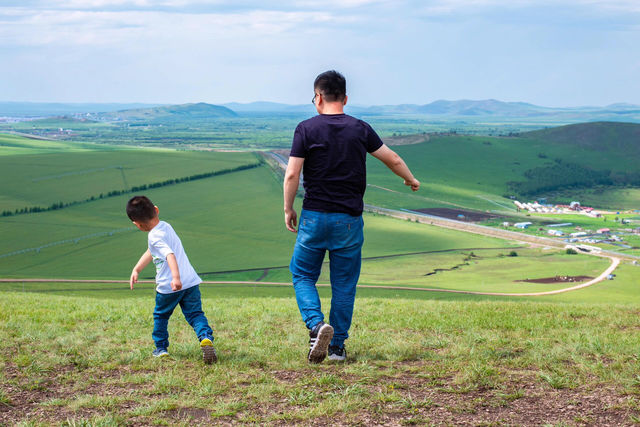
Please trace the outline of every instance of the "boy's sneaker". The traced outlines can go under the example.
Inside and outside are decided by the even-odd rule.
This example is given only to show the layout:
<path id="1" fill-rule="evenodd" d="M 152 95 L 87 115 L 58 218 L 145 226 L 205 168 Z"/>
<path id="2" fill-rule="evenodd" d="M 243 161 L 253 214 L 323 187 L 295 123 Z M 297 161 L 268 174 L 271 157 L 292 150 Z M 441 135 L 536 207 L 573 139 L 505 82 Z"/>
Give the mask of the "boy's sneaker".
<path id="1" fill-rule="evenodd" d="M 327 350 L 333 336 L 334 331 L 333 327 L 321 321 L 309 332 L 310 338 L 309 343 L 310 347 L 308 355 L 308 361 L 311 363 L 321 363 L 327 355 Z"/>
<path id="2" fill-rule="evenodd" d="M 328 351 L 328 356 L 329 360 L 334 361 L 345 361 L 347 356 L 345 347 L 343 345 L 342 347 L 336 346 L 329 346 Z"/>
<path id="3" fill-rule="evenodd" d="M 215 349 L 214 349 L 212 340 L 208 338 L 204 338 L 200 343 L 200 345 L 203 355 L 203 360 L 205 364 L 211 364 L 217 361 L 217 355 Z"/>
<path id="4" fill-rule="evenodd" d="M 165 349 L 156 348 L 152 353 L 154 357 L 159 357 L 157 358 L 169 356 L 169 354 L 167 350 Z"/>

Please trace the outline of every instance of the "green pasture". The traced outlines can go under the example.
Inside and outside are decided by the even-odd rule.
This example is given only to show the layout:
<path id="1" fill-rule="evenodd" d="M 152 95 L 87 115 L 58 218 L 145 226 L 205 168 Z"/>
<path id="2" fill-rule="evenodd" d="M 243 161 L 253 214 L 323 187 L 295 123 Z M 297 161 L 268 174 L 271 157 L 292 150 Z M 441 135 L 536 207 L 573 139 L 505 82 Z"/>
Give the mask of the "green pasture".
<path id="1" fill-rule="evenodd" d="M 610 260 L 584 255 L 568 255 L 563 252 L 537 249 L 529 249 L 504 247 L 493 249 L 475 249 L 444 251 L 420 254 L 396 255 L 384 257 L 365 257 L 362 262 L 362 269 L 359 284 L 364 285 L 423 288 L 483 292 L 498 292 L 517 293 L 542 292 L 571 287 L 577 284 L 573 282 L 540 284 L 520 281 L 527 279 L 537 279 L 561 276 L 583 276 L 598 277 L 610 264 Z M 284 265 L 279 268 L 261 269 L 239 272 L 227 272 L 203 275 L 203 279 L 215 281 L 246 281 L 283 282 L 290 283 L 291 277 L 287 267 Z M 616 281 L 633 285 L 640 277 L 640 267 L 623 274 L 617 274 Z M 328 258 L 318 282 L 326 285 L 330 283 Z M 518 256 L 508 256 L 514 250 Z"/>
<path id="2" fill-rule="evenodd" d="M 267 167 L 255 169 L 149 190 L 145 192 L 160 208 L 161 218 L 171 223 L 180 235 L 192 263 L 205 280 L 236 280 L 290 282 L 290 275 L 287 268 L 296 235 L 285 230 L 282 217 L 281 184 Z M 515 243 L 366 213 L 364 258 L 361 284 L 411 286 L 495 292 L 519 292 L 549 290 L 566 286 L 520 283 L 515 280 L 563 275 L 596 275 L 606 268 L 606 262 L 596 258 L 574 257 L 534 250 L 519 251 L 519 258 L 506 256 Z M 0 218 L 0 230 L 4 238 L 0 243 L 0 273 L 3 277 L 82 278 L 127 279 L 132 267 L 146 246 L 146 235 L 133 227 L 123 213 L 128 194 L 86 203 L 56 211 Z M 62 177 L 36 181 L 33 197 L 43 198 L 54 193 L 54 186 L 47 191 L 44 183 L 59 184 L 64 178 L 71 181 L 57 191 L 85 189 L 89 193 L 108 180 L 104 176 L 109 170 L 76 175 L 72 159 L 82 160 L 83 168 L 102 166 L 117 160 L 125 160 L 136 167 L 126 171 L 127 176 L 148 181 L 165 178 L 163 166 L 174 165 L 171 170 L 181 176 L 199 167 L 227 168 L 255 160 L 251 154 L 155 150 L 133 150 L 91 151 L 68 154 L 47 154 L 12 158 L 51 161 L 49 171 L 42 163 L 36 168 L 11 164 L 23 177 L 36 172 L 40 178 L 56 171 Z M 382 197 L 404 197 L 419 201 L 428 198 L 421 193 L 413 194 L 402 185 L 395 193 L 370 186 L 369 193 L 376 192 Z M 439 184 L 432 185 L 447 193 L 460 195 L 460 200 L 474 197 L 472 192 Z M 153 269 L 149 266 L 142 277 L 153 278 Z M 115 176 L 107 186 L 117 185 L 122 176 Z M 328 283 L 328 272 L 326 268 L 320 280 Z M 426 275 L 437 269 L 451 269 L 455 270 Z M 464 261 L 472 251 L 476 255 Z M 498 198 L 492 197 L 493 203 L 500 203 Z"/>
<path id="3" fill-rule="evenodd" d="M 287 266 L 296 236 L 285 229 L 282 215 L 281 185 L 266 166 L 177 185 L 150 190 L 145 193 L 159 206 L 161 218 L 171 223 L 181 237 L 191 261 L 198 271 L 204 273 L 243 269 Z M 0 243 L 0 273 L 5 277 L 126 278 L 135 262 L 146 246 L 146 234 L 133 228 L 123 210 L 129 194 L 91 202 L 57 211 L 0 218 L 0 231 L 5 238 Z M 366 215 L 364 257 L 440 250 L 510 246 L 509 242 L 373 215 Z M 20 250 L 40 247 L 40 251 L 32 250 L 21 254 L 7 255 Z M 142 274 L 150 277 L 154 274 L 150 267 Z M 58 242 L 65 242 L 46 247 L 42 246 Z"/>
<path id="4" fill-rule="evenodd" d="M 357 300 L 348 348 L 348 363 L 311 366 L 305 361 L 308 337 L 290 290 L 288 295 L 255 298 L 241 291 L 232 296 L 216 287 L 203 286 L 203 308 L 213 326 L 219 358 L 218 365 L 203 367 L 196 338 L 178 310 L 170 321 L 170 358 L 158 360 L 151 357 L 153 294 L 150 286 L 142 292 L 122 290 L 130 298 L 113 298 L 96 291 L 94 297 L 52 293 L 4 292 L 0 304 L 0 423 L 87 425 L 202 425 L 239 423 L 305 425 L 338 419 L 345 424 L 366 424 L 375 418 L 389 424 L 503 424 L 570 425 L 632 424 L 640 415 L 638 364 L 640 341 L 640 321 L 635 305 L 595 304 L 550 304 L 547 299 L 510 301 L 458 299 L 447 300 L 415 298 L 416 293 L 403 293 L 401 297 L 386 298 L 361 292 Z M 322 291 L 324 307 L 330 303 Z"/>
<path id="5" fill-rule="evenodd" d="M 0 155 L 0 177 L 4 183 L 0 201 L 0 211 L 9 211 L 34 206 L 47 207 L 54 203 L 80 201 L 116 190 L 127 190 L 131 187 L 230 168 L 258 162 L 254 155 L 247 153 L 229 153 L 164 150 L 122 149 L 108 149 L 98 146 L 82 149 L 64 146 L 56 152 L 40 153 L 37 145 L 41 142 L 46 145 L 47 141 L 34 141 L 34 147 L 29 147 L 29 154 L 19 155 Z"/>
<path id="6" fill-rule="evenodd" d="M 536 249 L 501 249 L 499 250 L 479 250 L 450 253 L 417 255 L 399 258 L 390 258 L 366 261 L 361 277 L 360 284 L 382 284 L 396 286 L 407 286 L 488 292 L 504 292 L 517 293 L 549 291 L 573 286 L 574 283 L 537 284 L 517 281 L 528 279 L 536 279 L 560 276 L 597 276 L 609 266 L 610 260 L 585 256 L 574 256 Z M 519 256 L 508 256 L 514 250 Z"/>
<path id="7" fill-rule="evenodd" d="M 556 157 L 568 163 L 576 163 L 599 170 L 610 169 L 616 171 L 636 171 L 638 160 L 621 152 L 609 152 L 605 156 L 599 151 L 559 144 L 551 144 L 535 139 L 519 137 L 449 136 L 431 136 L 428 142 L 393 147 L 405 160 L 415 175 L 422 183 L 421 191 L 415 195 L 402 195 L 394 194 L 369 186 L 365 199 L 368 203 L 412 209 L 436 207 L 455 207 L 459 205 L 472 209 L 513 211 L 513 202 L 503 196 L 510 193 L 506 182 L 526 180 L 524 172 L 532 168 L 553 165 Z M 372 158 L 368 160 L 368 183 L 396 191 L 404 191 L 402 180 L 390 174 L 384 165 Z M 621 200 L 599 199 L 597 205 L 607 202 L 606 206 L 613 208 L 632 208 L 627 204 L 640 202 L 633 191 L 627 191 Z"/>
<path id="8" fill-rule="evenodd" d="M 0 133 L 0 158 L 4 156 L 27 154 L 53 153 L 58 152 L 72 152 L 83 151 L 91 148 L 95 148 L 94 144 L 78 143 L 73 142 L 26 138 L 18 135 Z"/>

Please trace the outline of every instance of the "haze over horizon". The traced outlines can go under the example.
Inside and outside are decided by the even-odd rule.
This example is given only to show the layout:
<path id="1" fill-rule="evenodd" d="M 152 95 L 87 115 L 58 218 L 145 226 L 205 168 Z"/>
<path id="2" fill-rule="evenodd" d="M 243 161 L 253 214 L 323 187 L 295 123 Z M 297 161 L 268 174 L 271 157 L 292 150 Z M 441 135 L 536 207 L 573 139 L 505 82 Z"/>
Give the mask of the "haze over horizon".
<path id="1" fill-rule="evenodd" d="M 330 0 L 323 2 L 289 0 L 267 5 L 257 1 L 201 0 L 5 0 L 0 8 L 0 64 L 0 101 L 28 102 L 123 103 L 178 104 L 197 101 L 218 104 L 262 101 L 292 104 L 310 103 L 313 79 L 320 71 L 335 68 L 346 75 L 351 105 L 427 104 L 436 100 L 495 99 L 507 102 L 524 102 L 547 107 L 604 106 L 617 103 L 640 104 L 640 55 L 636 46 L 640 44 L 640 4 L 632 0 L 562 0 L 558 1 L 438 0 L 423 2 L 415 0 Z"/>

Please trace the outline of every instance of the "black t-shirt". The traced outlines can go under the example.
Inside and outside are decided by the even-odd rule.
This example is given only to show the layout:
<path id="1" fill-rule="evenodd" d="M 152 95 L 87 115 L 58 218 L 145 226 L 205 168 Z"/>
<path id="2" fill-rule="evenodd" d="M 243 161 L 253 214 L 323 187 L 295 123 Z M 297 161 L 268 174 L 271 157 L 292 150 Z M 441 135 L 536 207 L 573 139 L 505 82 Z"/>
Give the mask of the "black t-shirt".
<path id="1" fill-rule="evenodd" d="M 353 216 L 361 216 L 363 209 L 363 198 L 366 187 L 366 154 L 378 150 L 383 144 L 380 138 L 371 127 L 365 122 L 345 114 L 329 115 L 321 114 L 300 123 L 295 130 L 290 156 L 304 158 L 303 179 L 305 193 L 303 209 L 315 211 L 348 213 Z"/>

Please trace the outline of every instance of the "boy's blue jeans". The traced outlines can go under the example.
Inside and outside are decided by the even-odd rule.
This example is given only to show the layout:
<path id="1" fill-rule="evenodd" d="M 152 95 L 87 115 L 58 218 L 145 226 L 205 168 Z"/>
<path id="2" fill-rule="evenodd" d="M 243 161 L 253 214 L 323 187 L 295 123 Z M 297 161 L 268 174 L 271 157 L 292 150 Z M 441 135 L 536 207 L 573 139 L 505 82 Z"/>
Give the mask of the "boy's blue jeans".
<path id="1" fill-rule="evenodd" d="M 154 312 L 154 327 L 152 335 L 157 349 L 167 349 L 169 345 L 167 325 L 169 319 L 177 305 L 179 304 L 187 321 L 193 328 L 199 340 L 206 338 L 213 340 L 213 333 L 202 310 L 201 299 L 201 295 L 198 285 L 170 294 L 163 294 L 156 292 L 156 304 Z"/>
<path id="2" fill-rule="evenodd" d="M 363 243 L 363 221 L 361 216 L 356 217 L 343 213 L 328 213 L 302 210 L 300 217 L 296 242 L 290 265 L 297 302 L 303 320 L 309 329 L 325 319 L 321 309 L 321 304 L 316 286 L 326 251 L 329 250 L 330 276 L 332 295 L 329 322 L 334 329 L 334 334 L 330 346 L 342 346 L 347 338 L 352 319 L 356 290 L 356 285 L 359 278 L 361 263 L 361 250 Z"/>

